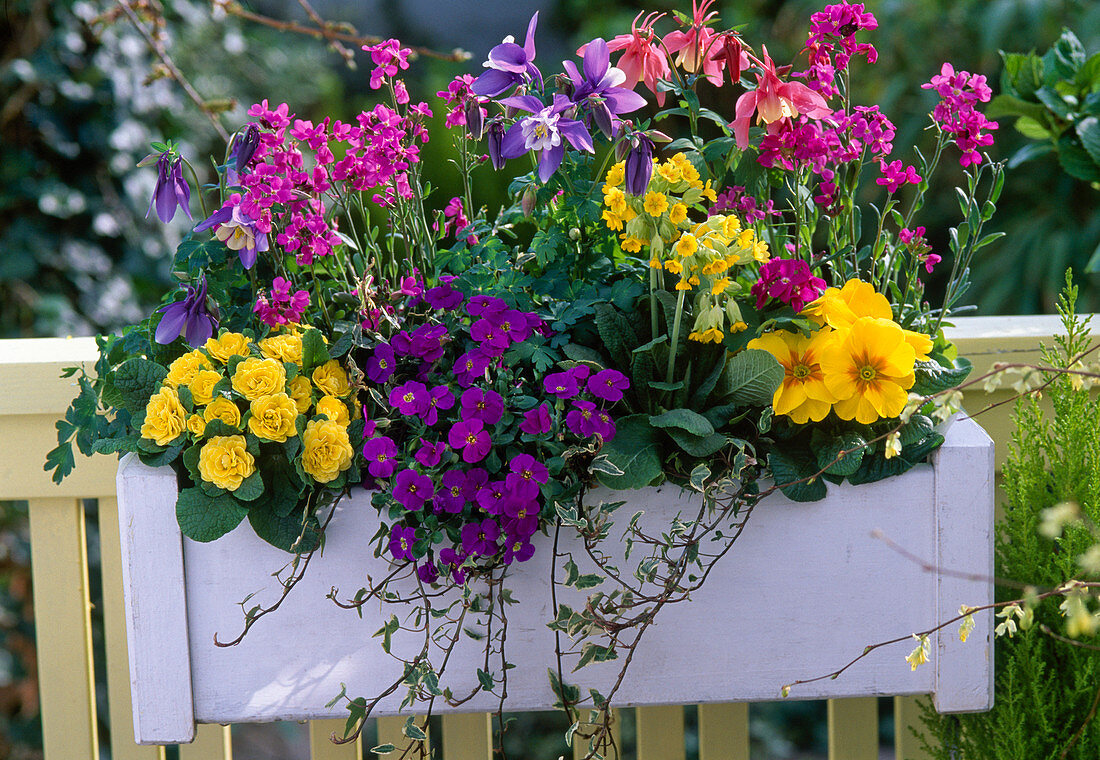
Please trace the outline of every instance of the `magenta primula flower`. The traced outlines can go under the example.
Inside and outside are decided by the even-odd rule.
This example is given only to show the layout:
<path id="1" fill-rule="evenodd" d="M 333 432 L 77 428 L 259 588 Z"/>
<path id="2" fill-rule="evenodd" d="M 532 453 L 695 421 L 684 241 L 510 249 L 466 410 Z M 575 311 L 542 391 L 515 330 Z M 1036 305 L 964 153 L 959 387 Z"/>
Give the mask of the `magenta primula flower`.
<path id="1" fill-rule="evenodd" d="M 363 445 L 363 456 L 367 463 L 368 472 L 376 478 L 387 478 L 391 476 L 396 468 L 396 461 L 397 447 L 394 441 L 386 436 L 369 438 Z"/>
<path id="2" fill-rule="evenodd" d="M 555 93 L 552 105 L 546 106 L 536 97 L 529 95 L 513 96 L 500 101 L 503 105 L 529 112 L 533 115 L 518 120 L 505 134 L 501 148 L 502 157 L 511 159 L 532 151 L 538 153 L 538 177 L 544 184 L 562 163 L 566 141 L 575 149 L 594 153 L 593 139 L 581 122 L 562 115 L 573 108 L 574 104 L 563 94 Z"/>
<path id="3" fill-rule="evenodd" d="M 801 311 L 806 304 L 814 300 L 824 292 L 826 285 L 824 280 L 813 275 L 808 264 L 804 261 L 797 259 L 773 259 L 760 267 L 760 279 L 751 287 L 751 293 L 756 296 L 756 309 L 761 310 L 770 297 L 790 306 L 797 312 Z"/>
<path id="4" fill-rule="evenodd" d="M 528 82 L 534 82 L 540 91 L 543 87 L 543 80 L 540 72 L 533 62 L 536 54 L 534 39 L 538 18 L 537 10 L 530 19 L 523 48 L 514 42 L 514 37 L 509 35 L 501 43 L 490 50 L 487 61 L 482 64 L 487 69 L 469 86 L 476 95 L 492 98 L 498 96 L 514 86 Z"/>
<path id="5" fill-rule="evenodd" d="M 484 430 L 484 424 L 480 419 L 461 420 L 451 427 L 448 433 L 448 444 L 456 451 L 460 451 L 464 461 L 471 464 L 481 461 L 487 456 L 492 446 L 492 441 L 488 432 Z"/>
<path id="6" fill-rule="evenodd" d="M 433 485 L 430 477 L 421 474 L 411 469 L 405 469 L 397 474 L 392 494 L 395 500 L 404 506 L 407 510 L 414 511 L 420 510 L 426 501 L 433 496 Z"/>

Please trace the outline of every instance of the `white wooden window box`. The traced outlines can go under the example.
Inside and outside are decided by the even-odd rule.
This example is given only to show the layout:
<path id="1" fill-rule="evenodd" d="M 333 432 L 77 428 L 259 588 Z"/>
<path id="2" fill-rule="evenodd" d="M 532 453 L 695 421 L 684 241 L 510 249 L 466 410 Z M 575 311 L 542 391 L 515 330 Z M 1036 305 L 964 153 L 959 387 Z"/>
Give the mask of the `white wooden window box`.
<path id="1" fill-rule="evenodd" d="M 691 601 L 667 607 L 647 632 L 615 702 L 618 706 L 776 700 L 783 684 L 833 671 L 860 653 L 866 645 L 923 630 L 956 615 L 961 604 L 982 605 L 992 602 L 994 445 L 976 422 L 959 420 L 931 461 L 899 477 L 863 486 L 830 486 L 828 499 L 803 505 L 776 494 L 758 505 L 741 537 Z M 388 562 L 373 557 L 369 543 L 379 520 L 366 492 L 342 501 L 328 529 L 325 549 L 278 611 L 259 620 L 237 647 L 217 648 L 213 639 L 233 640 L 243 627 L 242 599 L 255 592 L 248 605 L 273 603 L 282 590 L 273 575 L 290 557 L 253 536 L 247 522 L 217 541 L 204 545 L 182 537 L 175 519 L 176 479 L 170 468 L 147 468 L 130 454 L 121 462 L 117 478 L 135 733 L 138 743 L 179 743 L 193 740 L 195 723 L 225 723 L 345 717 L 343 704 L 325 707 L 346 683 L 348 695 L 372 697 L 402 669 L 372 635 L 396 609 L 376 602 L 363 607 L 363 619 L 325 598 L 333 586 L 346 598 L 387 572 Z M 984 711 L 992 705 L 992 612 L 976 614 L 977 627 L 963 645 L 955 623 L 932 636 L 931 661 L 913 672 L 904 658 L 916 642 L 878 649 L 839 677 L 796 688 L 790 698 L 931 694 L 940 712 Z M 546 675 L 555 658 L 549 585 L 552 542 L 538 534 L 534 558 L 511 572 L 509 586 L 521 604 L 509 608 L 508 657 L 518 666 L 508 673 L 508 708 L 515 710 L 549 709 L 555 700 Z M 644 508 L 649 526 L 670 519 L 692 496 L 666 486 L 616 494 L 629 502 L 619 510 L 618 537 L 632 512 Z M 440 683 L 459 694 L 473 687 L 484 656 L 482 645 L 463 636 Z M 565 680 L 606 693 L 619 662 L 585 666 Z M 468 712 L 495 711 L 497 697 L 483 693 L 460 708 Z M 876 530 L 935 569 L 924 568 L 872 535 Z M 395 715 L 403 691 L 380 703 L 375 715 Z M 396 652 L 420 646 L 407 634 L 394 636 Z M 562 545 L 587 572 L 576 541 Z M 576 608 L 577 598 L 558 597 Z"/>

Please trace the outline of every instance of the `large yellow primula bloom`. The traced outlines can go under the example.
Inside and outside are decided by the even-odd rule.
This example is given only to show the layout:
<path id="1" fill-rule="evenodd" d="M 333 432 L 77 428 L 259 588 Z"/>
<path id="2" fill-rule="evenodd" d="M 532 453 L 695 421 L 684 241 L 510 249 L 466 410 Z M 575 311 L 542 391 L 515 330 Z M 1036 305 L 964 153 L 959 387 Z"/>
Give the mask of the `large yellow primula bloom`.
<path id="1" fill-rule="evenodd" d="M 803 313 L 821 324 L 826 324 L 838 330 L 846 329 L 856 320 L 862 317 L 871 317 L 889 320 L 894 319 L 889 300 L 882 294 L 877 292 L 871 284 L 857 279 L 851 279 L 841 288 L 829 288 L 816 300 L 805 307 Z M 905 339 L 913 347 L 917 360 L 928 360 L 934 343 L 928 336 L 914 331 L 904 330 Z"/>
<path id="2" fill-rule="evenodd" d="M 827 416 L 836 398 L 825 384 L 820 358 L 825 347 L 833 339 L 833 331 L 826 327 L 808 338 L 800 333 L 781 331 L 767 333 L 749 342 L 748 348 L 764 350 L 775 356 L 784 369 L 784 380 L 773 396 L 773 409 L 776 414 L 787 415 L 797 424 L 803 424 L 809 421 L 819 422 Z"/>
<path id="3" fill-rule="evenodd" d="M 826 387 L 838 399 L 833 408 L 842 419 L 870 424 L 882 418 L 896 417 L 905 407 L 908 397 L 907 391 L 914 383 L 915 350 L 907 340 L 902 328 L 892 321 L 870 317 L 860 317 L 827 344 L 820 360 Z"/>

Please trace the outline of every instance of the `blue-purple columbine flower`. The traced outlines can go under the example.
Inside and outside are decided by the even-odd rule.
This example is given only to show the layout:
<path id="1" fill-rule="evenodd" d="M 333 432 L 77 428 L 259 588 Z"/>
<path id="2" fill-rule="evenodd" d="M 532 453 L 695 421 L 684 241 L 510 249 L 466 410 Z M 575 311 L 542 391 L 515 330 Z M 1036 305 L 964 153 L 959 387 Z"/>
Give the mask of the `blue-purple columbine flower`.
<path id="1" fill-rule="evenodd" d="M 237 251 L 242 265 L 246 269 L 251 269 L 255 264 L 259 253 L 269 250 L 269 241 L 268 234 L 258 229 L 255 221 L 231 201 L 195 227 L 196 232 L 202 231 L 215 227 L 215 237 L 232 250 Z"/>
<path id="2" fill-rule="evenodd" d="M 506 158 L 515 158 L 529 151 L 539 152 L 538 177 L 544 184 L 562 163 L 565 147 L 564 142 L 568 141 L 574 149 L 594 152 L 593 141 L 583 123 L 563 116 L 563 112 L 573 108 L 574 104 L 564 95 L 557 93 L 551 106 L 544 106 L 538 98 L 527 95 L 510 97 L 502 100 L 502 104 L 530 112 L 532 115 L 519 120 L 506 133 L 502 145 L 502 155 Z"/>
<path id="3" fill-rule="evenodd" d="M 654 144 L 646 135 L 638 134 L 632 137 L 632 146 L 625 160 L 625 185 L 627 192 L 635 196 L 642 196 L 645 192 L 651 178 L 653 170 L 653 158 Z"/>
<path id="4" fill-rule="evenodd" d="M 490 50 L 488 59 L 483 65 L 487 70 L 480 75 L 469 88 L 477 95 L 490 98 L 498 96 L 512 87 L 528 81 L 535 81 L 539 90 L 543 88 L 543 77 L 533 62 L 535 55 L 534 35 L 537 24 L 538 16 L 537 10 L 529 21 L 524 47 L 520 47 L 510 34 L 503 42 Z"/>
<path id="5" fill-rule="evenodd" d="M 610 139 L 614 136 L 618 122 L 617 115 L 637 110 L 646 104 L 645 98 L 628 88 L 620 87 L 626 80 L 626 73 L 610 65 L 609 50 L 606 42 L 599 37 L 586 44 L 581 71 L 572 61 L 564 61 L 563 65 L 571 81 L 573 88 L 572 100 L 581 108 L 589 113 L 596 126 Z"/>
<path id="6" fill-rule="evenodd" d="M 181 301 L 177 301 L 160 307 L 155 311 L 163 313 L 155 333 L 155 342 L 164 345 L 170 344 L 182 334 L 189 345 L 195 348 L 202 346 L 217 330 L 219 322 L 217 317 L 207 310 L 207 289 L 205 276 L 199 278 L 198 286 L 187 286 L 187 296 Z"/>
<path id="7" fill-rule="evenodd" d="M 177 207 L 182 208 L 188 219 L 193 219 L 189 208 L 190 196 L 190 189 L 183 177 L 182 158 L 165 150 L 157 161 L 158 177 L 146 215 L 147 219 L 155 204 L 158 217 L 167 225 L 174 217 Z"/>
<path id="8" fill-rule="evenodd" d="M 230 154 L 226 169 L 226 183 L 231 186 L 240 184 L 240 178 L 245 172 L 259 145 L 259 130 L 256 124 L 249 124 L 248 126 L 234 135 L 230 148 Z"/>

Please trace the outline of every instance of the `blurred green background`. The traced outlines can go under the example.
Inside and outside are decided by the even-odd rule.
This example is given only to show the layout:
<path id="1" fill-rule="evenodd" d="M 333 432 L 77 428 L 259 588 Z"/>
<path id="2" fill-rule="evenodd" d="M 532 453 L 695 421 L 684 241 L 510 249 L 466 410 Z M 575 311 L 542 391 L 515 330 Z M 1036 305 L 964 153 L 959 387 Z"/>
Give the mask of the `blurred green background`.
<path id="1" fill-rule="evenodd" d="M 205 156 L 225 150 L 207 118 L 160 69 L 147 41 L 115 3 L 65 0 L 6 0 L 0 24 L 0 338 L 108 333 L 147 314 L 173 285 L 168 272 L 172 249 L 188 228 L 180 215 L 168 226 L 144 217 L 156 170 L 134 168 L 154 140 L 173 139 L 201 171 L 210 169 Z M 996 93 L 1002 66 L 998 51 L 1046 50 L 1065 27 L 1075 30 L 1089 53 L 1100 50 L 1100 3 L 1095 0 L 875 0 L 867 3 L 881 26 L 866 38 L 879 49 L 878 64 L 855 63 L 857 101 L 880 105 L 897 126 L 896 153 L 906 157 L 910 146 L 930 143 L 923 129 L 935 96 L 919 88 L 948 60 L 958 68 L 987 75 Z M 245 108 L 256 100 L 287 101 L 300 118 L 350 118 L 371 101 L 364 55 L 354 70 L 322 42 L 218 12 L 216 3 L 147 0 L 149 8 L 162 9 L 165 26 L 142 14 L 141 27 L 158 39 L 204 99 L 235 102 L 222 120 L 230 131 L 246 121 Z M 473 55 L 465 64 L 422 57 L 408 73 L 411 91 L 436 108 L 435 139 L 424 151 L 430 166 L 443 167 L 451 146 L 442 129 L 443 104 L 433 96 L 457 73 L 477 73 L 488 49 L 508 33 L 522 38 L 530 13 L 540 10 L 538 61 L 546 75 L 587 38 L 623 33 L 639 10 L 689 10 L 684 3 L 568 0 L 486 0 L 442 3 L 437 0 L 368 0 L 353 2 L 314 2 L 314 7 L 328 20 L 351 22 L 363 34 L 400 37 L 405 43 L 447 52 L 460 45 Z M 1049 154 L 1011 170 L 993 227 L 1009 235 L 980 253 L 968 298 L 982 314 L 1050 312 L 1067 265 L 1081 271 L 1100 244 L 1100 191 L 1063 173 Z M 25 516 L 16 507 L 0 506 L 0 757 L 36 757 L 37 731 Z M 749 41 L 766 43 L 777 62 L 790 62 L 804 42 L 810 14 L 825 4 L 806 0 L 743 0 L 716 4 L 726 25 L 739 24 Z M 754 711 L 755 757 L 805 757 L 823 751 L 822 705 L 791 703 Z M 938 252 L 946 249 L 947 228 L 957 222 L 953 186 L 962 176 L 950 158 L 921 220 Z M 309 22 L 298 1 L 244 3 L 247 10 L 284 21 Z M 502 201 L 508 177 L 485 168 L 478 174 L 478 198 L 492 209 Z M 1003 119 L 991 156 L 1005 160 L 1028 142 Z M 1100 277 L 1078 275 L 1083 310 L 1100 311 Z M 434 178 L 439 208 L 459 190 L 456 176 L 442 169 Z M 716 109 L 730 115 L 738 91 L 729 88 L 707 96 Z M 556 756 L 557 732 L 543 745 L 541 756 Z M 533 726 L 525 726 L 514 735 L 532 737 Z"/>

